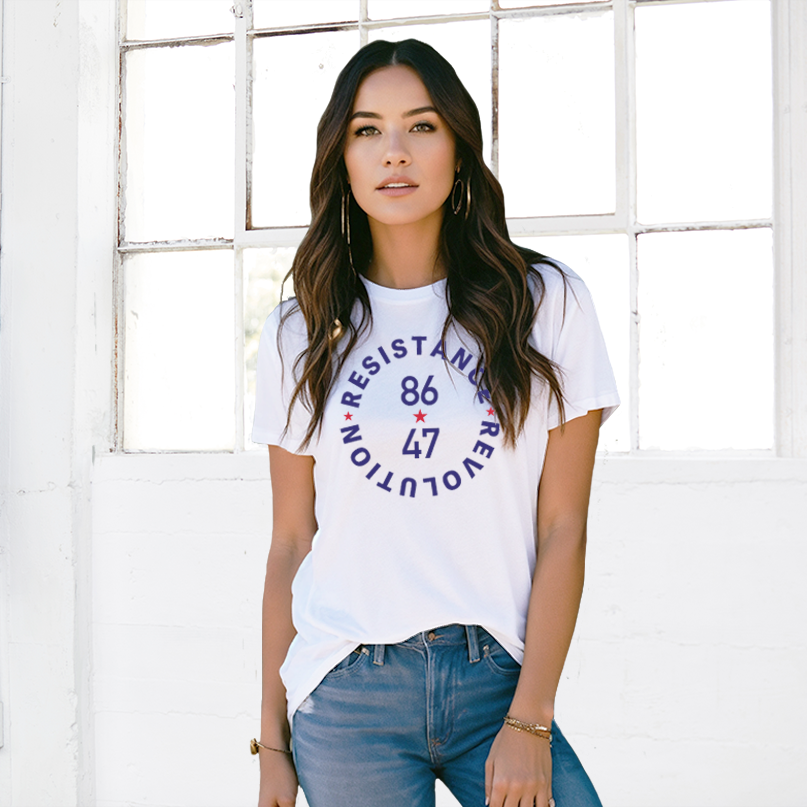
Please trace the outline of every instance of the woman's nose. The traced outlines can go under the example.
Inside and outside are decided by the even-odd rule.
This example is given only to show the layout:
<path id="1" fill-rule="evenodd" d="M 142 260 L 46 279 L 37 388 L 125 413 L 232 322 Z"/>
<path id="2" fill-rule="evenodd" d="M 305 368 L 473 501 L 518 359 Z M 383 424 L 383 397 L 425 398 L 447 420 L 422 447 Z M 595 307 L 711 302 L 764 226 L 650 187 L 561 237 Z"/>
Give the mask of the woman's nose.
<path id="1" fill-rule="evenodd" d="M 385 165 L 392 166 L 409 164 L 410 160 L 410 155 L 404 144 L 403 139 L 400 135 L 394 133 L 389 135 L 387 143 L 387 147 L 384 159 Z"/>

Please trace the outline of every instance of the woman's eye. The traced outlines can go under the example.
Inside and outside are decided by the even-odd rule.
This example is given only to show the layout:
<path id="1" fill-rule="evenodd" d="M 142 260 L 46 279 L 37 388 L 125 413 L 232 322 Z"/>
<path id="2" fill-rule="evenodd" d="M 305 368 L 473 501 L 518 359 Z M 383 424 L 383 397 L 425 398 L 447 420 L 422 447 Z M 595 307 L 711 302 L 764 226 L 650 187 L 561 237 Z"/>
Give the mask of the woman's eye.
<path id="1" fill-rule="evenodd" d="M 358 136 L 368 136 L 377 132 L 378 130 L 373 126 L 368 125 L 360 128 L 356 130 L 355 135 Z"/>
<path id="2" fill-rule="evenodd" d="M 413 127 L 413 131 L 422 132 L 430 131 L 434 131 L 436 127 L 432 124 L 427 122 L 420 122 Z"/>

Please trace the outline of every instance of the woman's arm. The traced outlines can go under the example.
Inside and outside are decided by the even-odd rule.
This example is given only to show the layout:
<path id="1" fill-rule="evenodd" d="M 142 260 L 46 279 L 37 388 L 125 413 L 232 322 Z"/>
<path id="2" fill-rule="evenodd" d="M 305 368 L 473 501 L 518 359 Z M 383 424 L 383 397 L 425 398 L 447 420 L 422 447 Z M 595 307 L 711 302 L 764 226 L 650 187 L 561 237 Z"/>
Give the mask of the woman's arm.
<path id="1" fill-rule="evenodd" d="M 295 633 L 291 618 L 291 583 L 302 561 L 309 551 L 317 528 L 314 507 L 313 457 L 292 454 L 279 447 L 269 446 L 273 507 L 272 539 L 267 562 L 263 604 L 262 641 L 262 697 L 260 742 L 272 748 L 289 749 L 290 729 L 286 713 L 286 693 L 279 672 Z M 298 784 L 291 757 L 286 754 L 261 749 L 259 753 L 261 773 L 259 807 L 294 807 Z"/>
<path id="2" fill-rule="evenodd" d="M 602 411 L 596 410 L 550 431 L 538 498 L 537 558 L 527 616 L 524 660 L 509 714 L 520 721 L 550 726 L 553 717 L 555 695 L 574 630 L 583 588 L 587 516 L 594 460 Z M 551 754 L 548 742 L 530 734 L 516 731 L 505 725 L 496 737 L 486 764 L 486 793 L 493 807 L 501 807 L 505 800 L 531 804 L 534 796 L 537 807 L 546 807 L 551 797 Z"/>

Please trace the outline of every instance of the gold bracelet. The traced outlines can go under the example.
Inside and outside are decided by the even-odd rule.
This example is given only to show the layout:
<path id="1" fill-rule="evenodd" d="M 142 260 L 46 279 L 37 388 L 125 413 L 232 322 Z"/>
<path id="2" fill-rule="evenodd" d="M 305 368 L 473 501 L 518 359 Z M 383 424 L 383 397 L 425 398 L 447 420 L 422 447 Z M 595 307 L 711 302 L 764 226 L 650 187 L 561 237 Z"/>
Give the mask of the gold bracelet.
<path id="1" fill-rule="evenodd" d="M 271 748 L 261 743 L 254 738 L 250 742 L 250 751 L 253 756 L 259 753 L 259 748 L 262 748 L 266 750 L 274 751 L 291 755 L 292 754 L 291 750 Z"/>
<path id="2" fill-rule="evenodd" d="M 551 745 L 552 739 L 550 734 L 537 731 L 531 731 L 527 729 L 523 729 L 508 722 L 506 724 L 516 731 L 528 733 L 539 738 L 547 740 Z"/>
<path id="3" fill-rule="evenodd" d="M 504 719 L 505 724 L 517 731 L 522 731 L 547 740 L 551 743 L 552 738 L 551 733 L 551 729 L 545 726 L 535 723 L 526 723 L 506 715 Z"/>

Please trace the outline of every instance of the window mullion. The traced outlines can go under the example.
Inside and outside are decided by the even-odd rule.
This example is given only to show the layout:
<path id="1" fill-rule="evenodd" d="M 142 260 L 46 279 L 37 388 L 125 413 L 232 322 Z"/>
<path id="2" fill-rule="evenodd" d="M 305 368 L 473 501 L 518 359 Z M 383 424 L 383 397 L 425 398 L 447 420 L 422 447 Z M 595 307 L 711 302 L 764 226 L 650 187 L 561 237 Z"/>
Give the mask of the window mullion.
<path id="1" fill-rule="evenodd" d="M 245 443 L 244 402 L 245 395 L 244 320 L 245 292 L 243 272 L 243 252 L 242 245 L 250 225 L 250 185 L 251 119 L 251 81 L 252 65 L 251 42 L 247 32 L 252 28 L 252 0 L 246 0 L 237 6 L 235 25 L 236 72 L 235 79 L 235 99 L 236 109 L 234 134 L 235 140 L 234 247 L 233 254 L 234 288 L 234 304 L 235 394 L 235 452 L 243 451 Z"/>
<path id="2" fill-rule="evenodd" d="M 491 26 L 491 85 L 492 105 L 491 124 L 490 167 L 495 176 L 499 179 L 499 46 L 499 24 L 497 15 L 491 14 L 490 22 Z"/>
<path id="3" fill-rule="evenodd" d="M 626 230 L 635 219 L 636 170 L 634 157 L 635 151 L 635 54 L 633 32 L 633 13 L 627 0 L 614 0 L 615 90 L 615 109 L 616 131 L 615 135 L 616 185 L 616 217 L 624 222 L 623 226 Z"/>
<path id="4" fill-rule="evenodd" d="M 774 193 L 775 338 L 776 444 L 778 455 L 789 457 L 807 457 L 807 311 L 807 235 L 803 223 L 807 217 L 807 76 L 803 67 L 807 62 L 807 5 L 800 0 L 782 0 L 772 4 L 774 107 Z"/>
<path id="5" fill-rule="evenodd" d="M 369 19 L 368 14 L 368 0 L 360 0 L 359 21 L 360 47 L 364 47 L 368 42 L 368 30 L 367 23 Z"/>
<path id="6" fill-rule="evenodd" d="M 613 214 L 594 214 L 590 215 L 555 216 L 522 218 L 507 218 L 509 234 L 514 237 L 539 235 L 543 236 L 577 234 L 599 234 L 624 232 L 624 223 Z"/>
<path id="7" fill-rule="evenodd" d="M 245 422 L 244 417 L 246 384 L 245 349 L 244 340 L 245 327 L 244 318 L 246 289 L 243 268 L 243 249 L 236 247 L 234 251 L 234 280 L 235 330 L 234 334 L 235 358 L 235 452 L 244 451 L 245 443 Z"/>
<path id="8" fill-rule="evenodd" d="M 122 451 L 124 444 L 124 394 L 123 387 L 125 352 L 124 304 L 123 295 L 123 256 L 116 250 L 113 267 L 114 319 L 113 390 L 114 420 L 114 432 L 113 443 L 115 452 Z M 123 36 L 125 16 L 127 12 L 127 0 L 120 0 L 116 22 L 118 50 L 118 82 L 116 103 L 118 141 L 117 146 L 117 242 L 119 246 L 124 237 L 123 199 L 125 201 L 125 174 L 124 170 L 126 129 L 124 125 L 124 114 L 126 75 L 126 62 L 125 53 L 120 47 Z"/>
<path id="9" fill-rule="evenodd" d="M 630 444 L 630 451 L 637 452 L 640 448 L 639 396 L 639 368 L 640 364 L 637 233 L 636 94 L 636 63 L 634 7 L 630 0 L 615 0 L 615 30 L 617 61 L 617 175 L 618 179 L 617 212 L 628 238 L 629 301 L 629 349 L 630 353 L 628 401 Z"/>
<path id="10" fill-rule="evenodd" d="M 235 147 L 234 242 L 240 244 L 250 226 L 249 217 L 249 201 L 250 183 L 249 170 L 251 146 L 251 111 L 250 107 L 251 59 L 251 42 L 247 34 L 252 25 L 252 0 L 240 3 L 241 15 L 236 14 L 235 27 Z"/>

